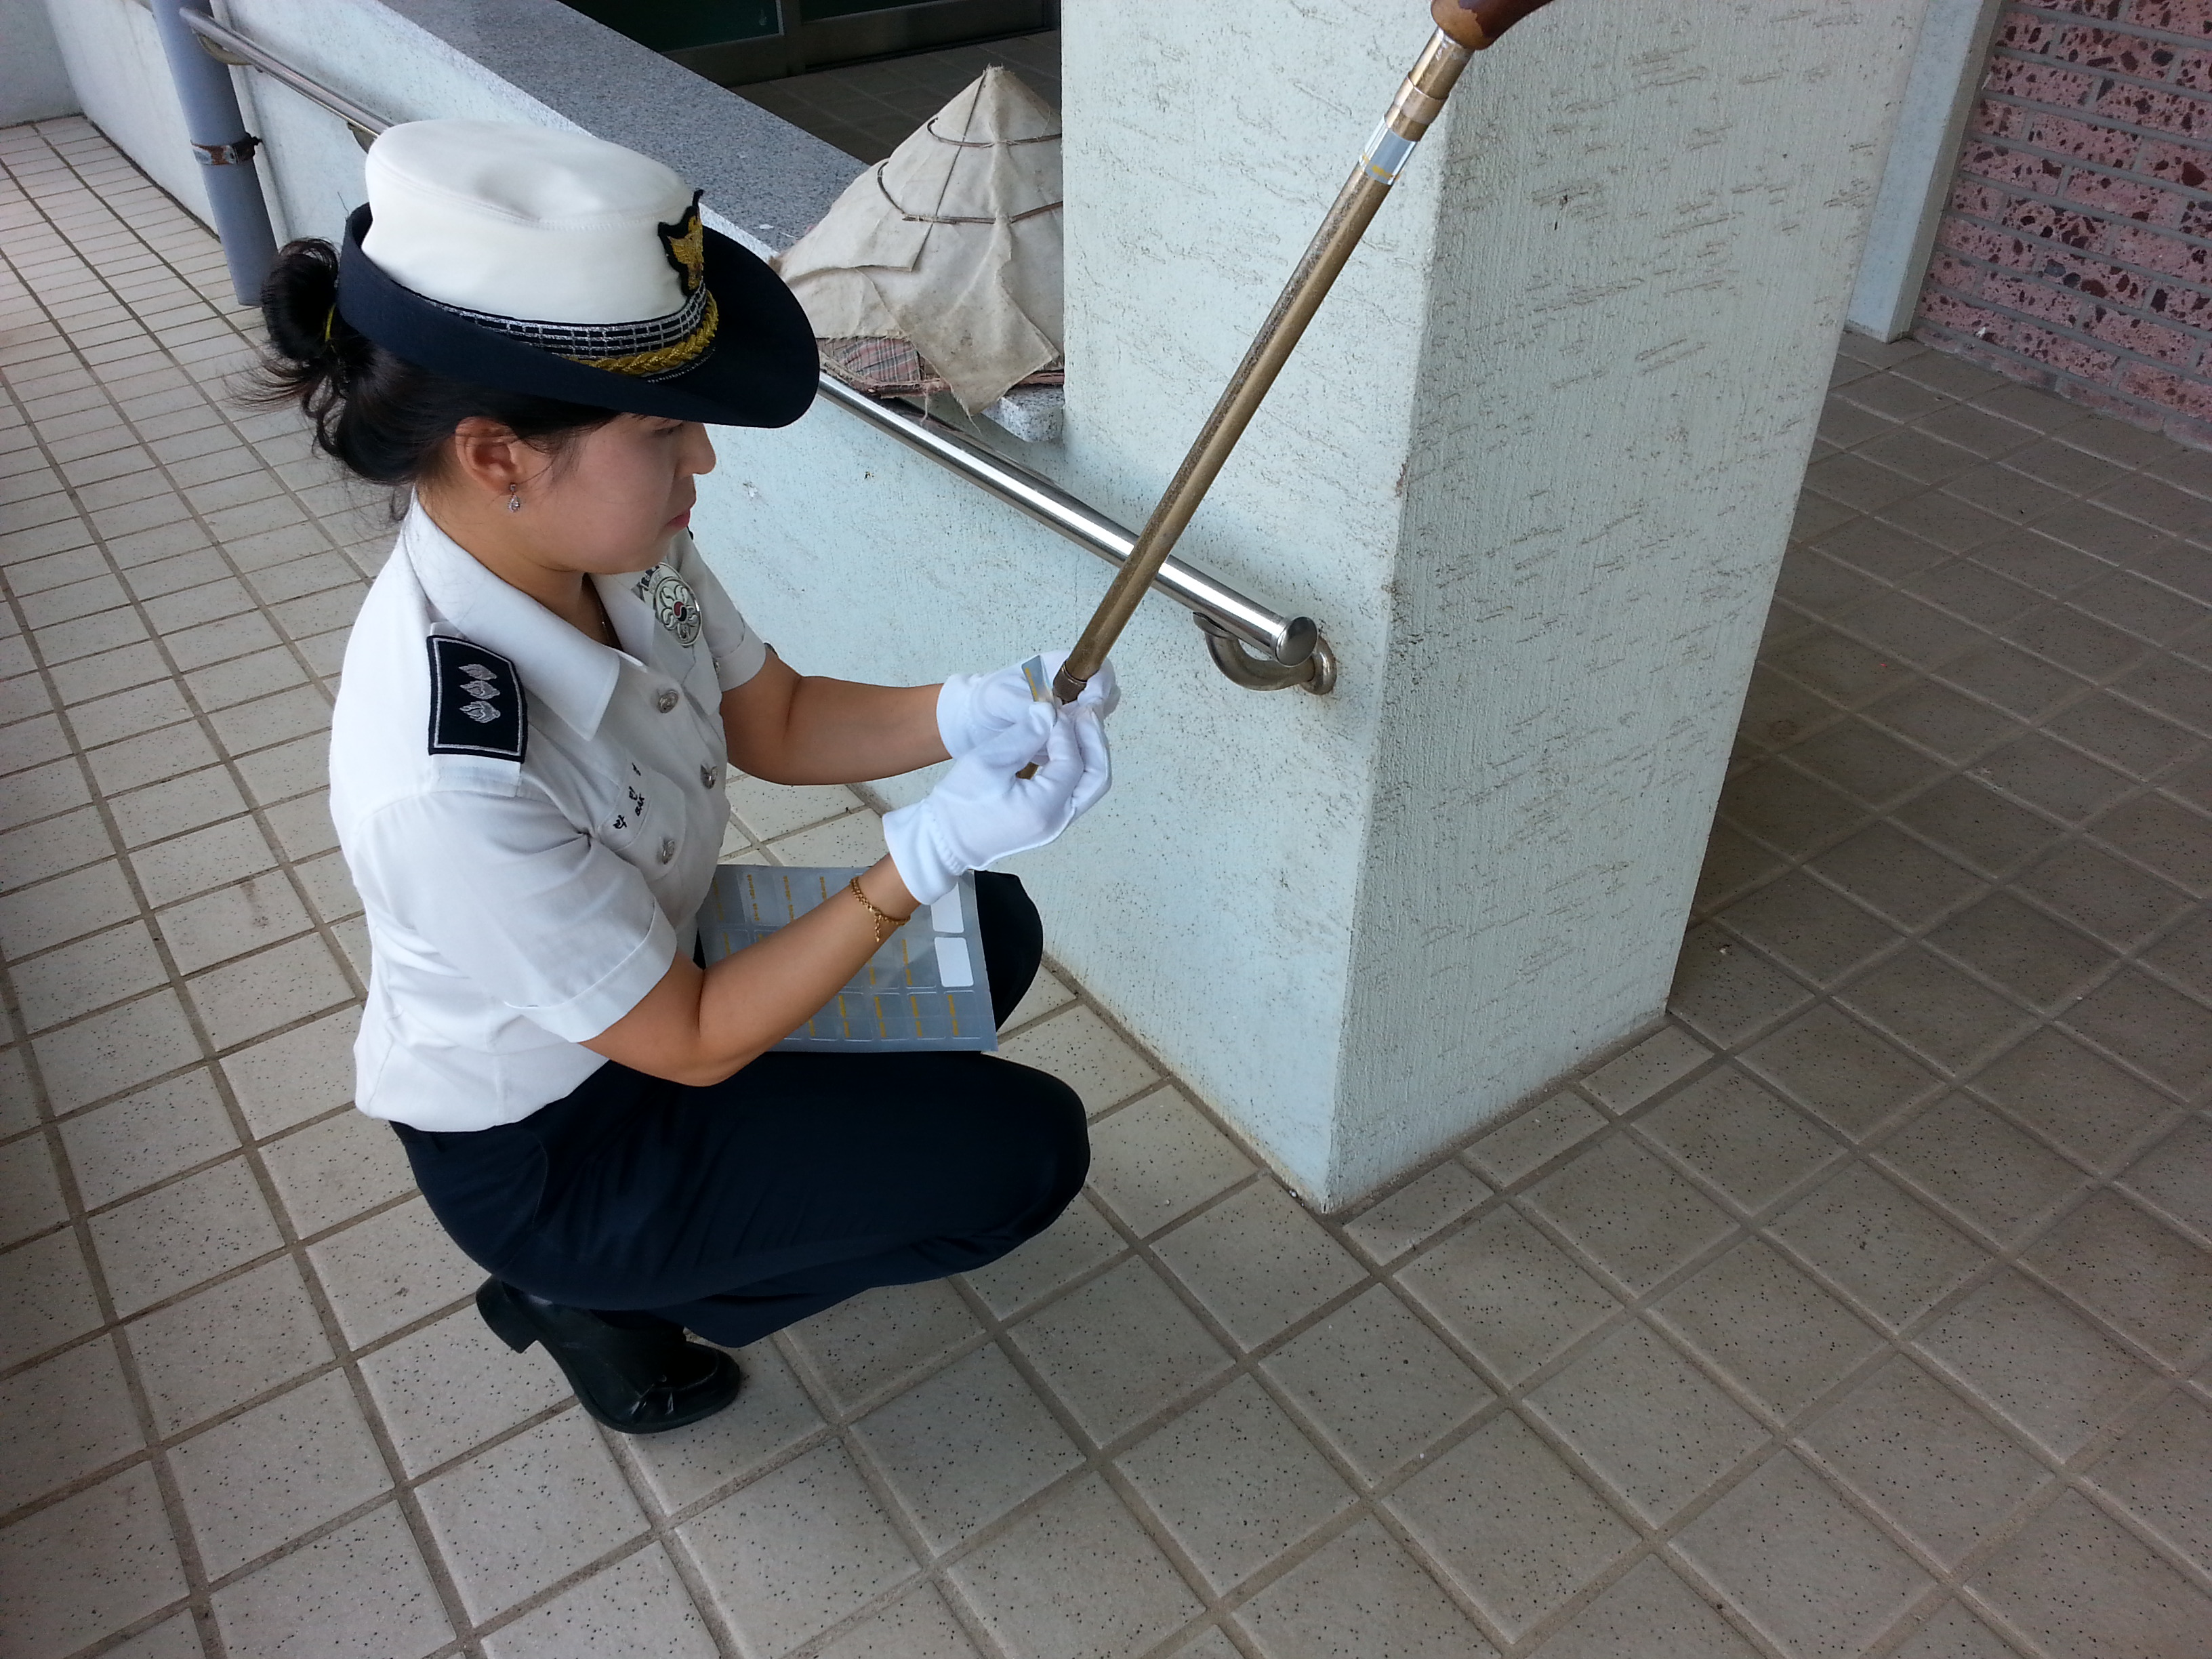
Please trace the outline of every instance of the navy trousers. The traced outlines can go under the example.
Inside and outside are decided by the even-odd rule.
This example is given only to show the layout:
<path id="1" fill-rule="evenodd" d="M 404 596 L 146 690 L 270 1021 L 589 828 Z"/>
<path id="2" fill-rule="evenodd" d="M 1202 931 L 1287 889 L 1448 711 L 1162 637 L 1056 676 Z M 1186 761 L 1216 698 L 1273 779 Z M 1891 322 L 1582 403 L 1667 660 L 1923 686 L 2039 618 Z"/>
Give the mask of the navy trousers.
<path id="1" fill-rule="evenodd" d="M 1085 1112 L 1075 1092 L 1051 1075 L 980 1054 L 798 1054 L 769 1053 L 717 1085 L 689 1088 L 607 1062 L 568 1096 L 514 1124 L 467 1133 L 428 1133 L 395 1124 L 428 1204 L 460 1248 L 493 1275 L 556 1304 L 672 1320 L 724 1346 L 742 1346 L 868 1288 L 934 1279 L 984 1266 L 1048 1226 L 1082 1188 L 1090 1160 Z M 976 880 L 987 971 L 998 1018 L 1003 1023 L 1036 973 L 1042 937 L 1036 909 L 1014 877 L 983 872 Z"/>

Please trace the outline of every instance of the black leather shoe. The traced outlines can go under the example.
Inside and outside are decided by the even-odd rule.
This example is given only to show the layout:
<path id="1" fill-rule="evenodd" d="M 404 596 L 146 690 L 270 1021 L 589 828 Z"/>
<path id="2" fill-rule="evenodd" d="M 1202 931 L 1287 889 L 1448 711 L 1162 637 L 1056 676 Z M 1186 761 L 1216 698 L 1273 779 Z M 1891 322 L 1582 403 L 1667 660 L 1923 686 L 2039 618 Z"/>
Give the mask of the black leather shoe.
<path id="1" fill-rule="evenodd" d="M 495 1334 L 519 1352 L 540 1341 L 564 1373 L 583 1407 L 596 1420 L 631 1435 L 658 1432 L 697 1422 L 725 1408 L 736 1398 L 743 1381 L 738 1367 L 727 1352 L 687 1340 L 681 1327 L 666 1322 L 662 1328 L 635 1329 L 617 1326 L 587 1310 L 555 1304 L 491 1278 L 477 1292 L 478 1311 Z"/>

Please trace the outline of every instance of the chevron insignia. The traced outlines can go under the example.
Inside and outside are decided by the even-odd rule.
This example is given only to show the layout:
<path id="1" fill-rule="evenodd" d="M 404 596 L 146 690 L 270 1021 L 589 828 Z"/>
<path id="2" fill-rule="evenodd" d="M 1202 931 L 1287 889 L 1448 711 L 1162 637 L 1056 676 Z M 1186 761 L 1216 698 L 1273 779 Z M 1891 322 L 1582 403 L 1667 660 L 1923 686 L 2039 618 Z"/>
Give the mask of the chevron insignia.
<path id="1" fill-rule="evenodd" d="M 526 750 L 527 714 L 519 678 L 510 660 L 467 641 L 434 635 L 428 640 L 432 683 L 429 753 L 462 754 L 520 762 Z"/>

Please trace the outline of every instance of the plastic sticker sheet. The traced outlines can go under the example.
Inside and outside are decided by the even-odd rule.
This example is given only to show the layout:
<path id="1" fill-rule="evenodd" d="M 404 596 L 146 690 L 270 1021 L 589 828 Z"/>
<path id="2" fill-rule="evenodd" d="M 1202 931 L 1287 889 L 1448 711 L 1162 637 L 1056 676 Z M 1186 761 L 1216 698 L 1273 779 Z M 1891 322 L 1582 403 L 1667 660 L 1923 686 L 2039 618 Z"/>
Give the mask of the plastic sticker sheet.
<path id="1" fill-rule="evenodd" d="M 775 1047 L 792 1052 L 996 1050 L 997 1040 L 977 920 L 972 873 L 947 895 L 921 910 L 891 935 L 842 991 L 804 1026 Z M 709 963 L 758 941 L 823 902 L 854 902 L 845 890 L 860 867 L 797 867 L 738 864 L 721 866 L 697 920 L 704 957 Z"/>

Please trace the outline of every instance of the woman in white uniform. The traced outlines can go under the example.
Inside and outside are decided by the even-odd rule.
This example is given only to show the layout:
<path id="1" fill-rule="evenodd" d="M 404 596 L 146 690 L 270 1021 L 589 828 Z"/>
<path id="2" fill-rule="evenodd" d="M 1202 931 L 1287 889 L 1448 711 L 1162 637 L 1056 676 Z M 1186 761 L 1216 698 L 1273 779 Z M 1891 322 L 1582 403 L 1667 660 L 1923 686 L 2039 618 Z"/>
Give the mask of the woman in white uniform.
<path id="1" fill-rule="evenodd" d="M 1080 1188 L 1089 1158 L 1081 1102 L 1056 1079 L 980 1054 L 825 1055 L 769 1052 L 836 994 L 902 920 L 993 860 L 1050 842 L 1105 791 L 1109 679 L 1070 711 L 1032 702 L 1018 669 L 902 689 L 799 677 L 749 630 L 686 531 L 696 477 L 715 464 L 706 424 L 786 425 L 811 401 L 817 356 L 805 314 L 763 263 L 700 225 L 696 195 L 659 163 L 582 135 L 501 124 L 439 120 L 392 128 L 368 155 L 369 204 L 352 216 L 343 249 L 309 240 L 286 248 L 265 293 L 274 388 L 315 418 L 320 446 L 362 477 L 412 489 L 411 507 L 351 635 L 331 731 L 332 816 L 367 914 L 374 962 L 358 1054 L 357 1105 L 394 1123 L 434 1213 L 489 1274 L 477 1302 L 491 1328 L 518 1350 L 543 1342 L 599 1419 L 631 1433 L 678 1427 L 727 1406 L 740 1386 L 731 1349 L 869 1288 L 981 1267 L 1046 1227 Z M 956 762 L 928 799 L 886 817 L 887 854 L 839 895 L 763 942 L 702 969 L 692 921 L 709 887 L 723 831 L 725 765 L 792 785 L 882 778 L 951 758 Z M 1002 1022 L 1036 970 L 1042 929 L 1014 878 L 982 874 L 976 884 L 989 988 Z"/>

